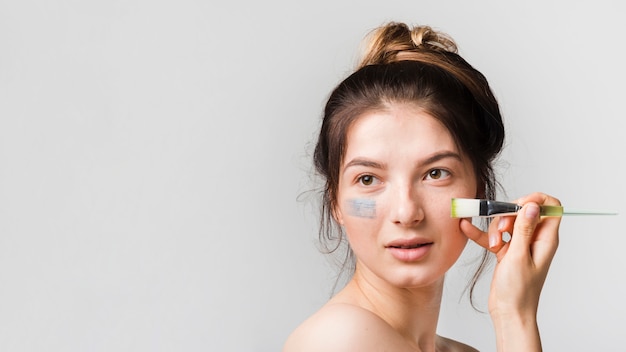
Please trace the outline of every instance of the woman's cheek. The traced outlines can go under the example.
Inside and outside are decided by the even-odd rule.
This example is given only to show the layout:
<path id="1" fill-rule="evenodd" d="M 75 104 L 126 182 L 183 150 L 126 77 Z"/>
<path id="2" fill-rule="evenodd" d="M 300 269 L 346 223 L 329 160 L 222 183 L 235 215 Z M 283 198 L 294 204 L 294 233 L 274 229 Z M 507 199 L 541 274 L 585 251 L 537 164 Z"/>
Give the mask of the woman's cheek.
<path id="1" fill-rule="evenodd" d="M 365 198 L 352 198 L 346 200 L 344 205 L 346 210 L 346 215 L 353 217 L 371 219 L 375 219 L 377 215 L 377 204 L 375 199 Z"/>
<path id="2" fill-rule="evenodd" d="M 372 198 L 348 198 L 343 202 L 344 224 L 344 228 L 351 246 L 355 251 L 360 252 L 359 248 L 366 248 L 377 243 L 381 224 L 380 219 L 383 214 L 380 201 Z"/>

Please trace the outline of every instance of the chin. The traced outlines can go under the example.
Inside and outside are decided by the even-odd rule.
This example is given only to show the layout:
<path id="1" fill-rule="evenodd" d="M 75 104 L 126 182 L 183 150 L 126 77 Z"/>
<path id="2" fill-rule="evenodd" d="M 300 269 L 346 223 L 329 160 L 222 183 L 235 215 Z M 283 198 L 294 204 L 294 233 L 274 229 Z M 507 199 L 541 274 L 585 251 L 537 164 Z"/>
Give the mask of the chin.
<path id="1" fill-rule="evenodd" d="M 443 283 L 443 280 L 445 275 L 445 271 L 437 272 L 429 271 L 431 272 L 426 272 L 421 269 L 414 269 L 401 273 L 397 273 L 388 279 L 387 281 L 392 285 L 399 288 L 412 289 L 417 289 L 438 286 Z"/>

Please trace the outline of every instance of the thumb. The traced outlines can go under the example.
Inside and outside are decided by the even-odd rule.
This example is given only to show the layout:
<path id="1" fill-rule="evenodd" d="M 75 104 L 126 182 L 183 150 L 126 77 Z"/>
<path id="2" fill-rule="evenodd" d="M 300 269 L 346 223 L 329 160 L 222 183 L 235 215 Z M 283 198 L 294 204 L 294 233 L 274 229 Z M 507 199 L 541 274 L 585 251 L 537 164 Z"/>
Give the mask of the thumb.
<path id="1" fill-rule="evenodd" d="M 540 207 L 535 203 L 528 203 L 523 206 L 516 218 L 514 225 L 513 234 L 511 238 L 509 252 L 514 252 L 519 254 L 524 253 L 528 253 L 530 250 L 530 246 L 533 240 L 535 229 L 539 221 Z"/>

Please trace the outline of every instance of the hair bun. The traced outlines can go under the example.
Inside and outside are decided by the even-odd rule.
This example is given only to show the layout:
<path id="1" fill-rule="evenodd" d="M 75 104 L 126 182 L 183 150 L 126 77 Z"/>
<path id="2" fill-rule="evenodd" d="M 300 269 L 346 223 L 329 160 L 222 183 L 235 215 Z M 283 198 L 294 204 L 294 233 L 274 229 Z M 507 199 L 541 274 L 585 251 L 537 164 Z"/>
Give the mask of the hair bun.
<path id="1" fill-rule="evenodd" d="M 410 32 L 412 41 L 416 48 L 420 48 L 421 47 L 426 49 L 444 51 L 453 52 L 457 53 L 457 47 L 455 42 L 446 34 L 435 31 L 430 26 L 416 26 Z"/>
<path id="2" fill-rule="evenodd" d="M 397 22 L 391 22 L 372 31 L 368 37 L 364 40 L 365 47 L 358 67 L 375 64 L 385 64 L 405 60 L 410 60 L 415 58 L 421 52 L 448 52 L 457 53 L 457 45 L 451 37 L 444 33 L 436 31 L 428 26 L 416 26 L 409 28 L 406 24 Z"/>

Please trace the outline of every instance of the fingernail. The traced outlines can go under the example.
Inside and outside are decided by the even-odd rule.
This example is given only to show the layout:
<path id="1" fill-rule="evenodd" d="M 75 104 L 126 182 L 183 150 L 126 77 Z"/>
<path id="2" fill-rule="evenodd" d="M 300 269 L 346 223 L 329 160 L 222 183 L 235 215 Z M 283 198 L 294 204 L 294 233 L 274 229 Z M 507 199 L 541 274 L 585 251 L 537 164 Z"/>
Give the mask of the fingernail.
<path id="1" fill-rule="evenodd" d="M 498 225 L 498 229 L 499 231 L 503 231 L 505 227 L 506 224 L 504 216 L 503 218 L 502 216 L 499 220 Z"/>
<path id="2" fill-rule="evenodd" d="M 526 218 L 530 219 L 534 219 L 535 218 L 539 215 L 539 210 L 540 212 L 539 206 L 535 204 L 529 204 L 526 209 L 525 214 Z"/>
<path id="3" fill-rule="evenodd" d="M 490 235 L 489 238 L 489 247 L 492 248 L 496 246 L 498 242 L 498 240 L 496 236 Z"/>

